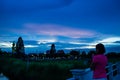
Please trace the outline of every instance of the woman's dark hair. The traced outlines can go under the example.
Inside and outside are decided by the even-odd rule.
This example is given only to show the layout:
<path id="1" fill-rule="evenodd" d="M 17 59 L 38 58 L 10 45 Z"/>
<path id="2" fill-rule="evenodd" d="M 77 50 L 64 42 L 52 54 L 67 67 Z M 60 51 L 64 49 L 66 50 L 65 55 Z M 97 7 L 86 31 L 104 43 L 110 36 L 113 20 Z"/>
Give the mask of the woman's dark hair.
<path id="1" fill-rule="evenodd" d="M 97 54 L 104 54 L 105 52 L 105 48 L 103 44 L 101 43 L 100 43 L 96 45 Z"/>

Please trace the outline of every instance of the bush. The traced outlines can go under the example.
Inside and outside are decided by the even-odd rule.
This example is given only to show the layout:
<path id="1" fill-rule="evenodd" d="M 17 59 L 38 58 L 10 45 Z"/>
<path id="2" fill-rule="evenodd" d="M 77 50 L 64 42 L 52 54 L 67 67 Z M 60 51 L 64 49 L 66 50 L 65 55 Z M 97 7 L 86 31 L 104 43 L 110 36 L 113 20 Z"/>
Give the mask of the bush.
<path id="1" fill-rule="evenodd" d="M 0 71 L 4 73 L 4 75 L 8 77 L 11 80 L 64 80 L 72 76 L 70 72 L 69 71 L 70 69 L 77 68 L 83 68 L 81 69 L 88 67 L 84 65 L 83 66 L 83 62 L 76 60 L 59 60 L 61 61 L 57 60 L 59 61 L 52 60 L 50 61 L 46 60 L 38 62 L 29 62 L 28 66 L 27 63 L 27 62 L 17 59 L 13 58 L 4 57 L 0 57 Z"/>

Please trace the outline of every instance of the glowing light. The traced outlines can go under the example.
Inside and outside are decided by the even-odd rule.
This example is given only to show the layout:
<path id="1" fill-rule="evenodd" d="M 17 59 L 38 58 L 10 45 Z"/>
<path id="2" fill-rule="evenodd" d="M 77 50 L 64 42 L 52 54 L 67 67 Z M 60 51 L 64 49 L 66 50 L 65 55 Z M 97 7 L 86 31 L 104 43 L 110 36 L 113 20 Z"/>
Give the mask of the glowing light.
<path id="1" fill-rule="evenodd" d="M 111 38 L 107 38 L 100 41 L 98 42 L 105 43 L 110 43 L 118 41 L 120 41 L 120 37 L 109 37 Z"/>
<path id="2" fill-rule="evenodd" d="M 3 48 L 8 48 L 12 47 L 12 43 L 8 42 L 0 42 L 0 47 Z"/>
<path id="3" fill-rule="evenodd" d="M 88 45 L 89 43 L 77 42 L 67 42 L 70 44 L 74 44 L 78 45 L 81 44 Z"/>
<path id="4" fill-rule="evenodd" d="M 39 39 L 38 44 L 44 43 L 43 44 L 49 43 L 53 43 L 57 41 L 56 39 L 48 39 L 44 40 L 40 40 Z"/>
<path id="5" fill-rule="evenodd" d="M 84 46 L 80 47 L 80 49 L 92 49 L 96 47 L 94 46 Z"/>
<path id="6" fill-rule="evenodd" d="M 30 48 L 39 47 L 38 45 L 25 45 L 26 48 Z"/>

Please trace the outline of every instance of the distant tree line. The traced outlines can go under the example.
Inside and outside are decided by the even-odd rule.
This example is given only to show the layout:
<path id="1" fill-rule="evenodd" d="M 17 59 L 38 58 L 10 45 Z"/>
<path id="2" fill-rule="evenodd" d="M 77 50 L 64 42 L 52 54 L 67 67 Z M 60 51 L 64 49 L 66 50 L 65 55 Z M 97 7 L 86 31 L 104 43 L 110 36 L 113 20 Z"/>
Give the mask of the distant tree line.
<path id="1" fill-rule="evenodd" d="M 82 59 L 87 58 L 91 59 L 94 53 L 95 54 L 97 53 L 93 50 L 92 50 L 87 53 L 84 51 L 81 52 L 76 50 L 72 50 L 68 53 L 65 53 L 64 50 L 56 50 L 55 45 L 56 44 L 51 44 L 51 46 L 50 50 L 48 50 L 47 49 L 46 54 L 42 53 L 29 53 L 28 55 L 26 54 L 25 53 L 24 41 L 23 41 L 22 37 L 19 37 L 17 42 L 15 42 L 17 43 L 13 42 L 12 47 L 12 52 L 10 55 L 8 52 L 2 51 L 0 48 L 0 55 L 9 55 L 13 56 L 17 58 L 35 58 L 46 59 L 44 58 L 52 59 L 50 58 L 59 59 Z M 120 58 L 120 53 L 112 52 L 110 52 L 105 55 L 109 58 Z"/>
<path id="2" fill-rule="evenodd" d="M 80 53 L 80 52 L 73 50 L 69 51 L 71 52 L 66 54 L 66 52 L 65 54 L 63 50 L 59 50 L 54 54 L 50 55 L 52 54 L 46 53 L 47 54 L 41 53 L 29 53 L 27 56 L 25 53 L 23 57 L 23 55 L 19 55 L 19 57 L 15 52 L 15 54 L 8 52 L 0 50 L 0 56 L 9 56 L 19 58 L 27 58 L 27 57 L 35 59 L 37 58 L 42 59 L 46 59 L 44 58 L 51 59 L 87 59 L 85 58 L 90 59 L 91 59 L 93 54 L 95 51 L 89 51 L 87 54 L 85 51 Z M 110 52 L 105 55 L 109 58 L 120 58 L 120 53 L 112 52 Z"/>

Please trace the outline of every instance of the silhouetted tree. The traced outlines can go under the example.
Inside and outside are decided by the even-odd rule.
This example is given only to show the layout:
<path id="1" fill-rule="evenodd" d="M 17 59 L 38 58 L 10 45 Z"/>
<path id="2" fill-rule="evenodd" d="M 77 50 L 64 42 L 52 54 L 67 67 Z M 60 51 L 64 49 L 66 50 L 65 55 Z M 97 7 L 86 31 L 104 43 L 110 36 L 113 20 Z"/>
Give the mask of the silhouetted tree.
<path id="1" fill-rule="evenodd" d="M 56 53 L 55 44 L 52 44 L 51 46 L 50 53 L 50 54 L 52 58 L 55 54 Z"/>
<path id="2" fill-rule="evenodd" d="M 88 61 L 87 65 L 88 63 L 90 65 L 91 64 L 93 55 L 97 54 L 96 53 L 96 51 L 92 50 L 90 50 L 87 55 Z"/>
<path id="3" fill-rule="evenodd" d="M 86 58 L 86 52 L 84 51 L 82 51 L 81 56 L 81 58 Z"/>
<path id="4" fill-rule="evenodd" d="M 57 51 L 58 57 L 64 57 L 65 55 L 64 50 L 59 50 Z"/>
<path id="5" fill-rule="evenodd" d="M 46 58 L 50 58 L 50 50 L 47 50 L 46 53 Z"/>
<path id="6" fill-rule="evenodd" d="M 72 50 L 71 52 L 70 50 L 70 55 L 71 55 L 75 58 L 76 57 L 77 59 L 79 55 L 79 51 Z"/>
<path id="7" fill-rule="evenodd" d="M 43 58 L 47 56 L 43 53 L 39 53 L 38 56 L 38 57 L 42 59 Z"/>
<path id="8" fill-rule="evenodd" d="M 92 50 L 88 52 L 87 57 L 91 59 L 93 55 L 97 54 L 96 53 L 96 51 Z"/>
<path id="9" fill-rule="evenodd" d="M 120 53 L 119 52 L 117 56 L 118 56 L 119 59 L 120 57 Z"/>
<path id="10" fill-rule="evenodd" d="M 15 41 L 14 43 L 13 41 L 12 46 L 12 53 L 16 53 Z"/>
<path id="11" fill-rule="evenodd" d="M 0 47 L 0 55 L 5 56 L 7 55 L 7 52 L 2 50 Z"/>
<path id="12" fill-rule="evenodd" d="M 24 43 L 22 39 L 22 37 L 19 37 L 17 42 L 16 45 L 16 52 L 18 57 L 23 57 L 25 53 L 24 48 Z"/>
<path id="13" fill-rule="evenodd" d="M 2 51 L 0 47 L 0 55 L 2 55 Z"/>
<path id="14" fill-rule="evenodd" d="M 115 52 L 109 52 L 109 53 L 105 55 L 109 58 L 117 58 L 117 53 Z"/>

